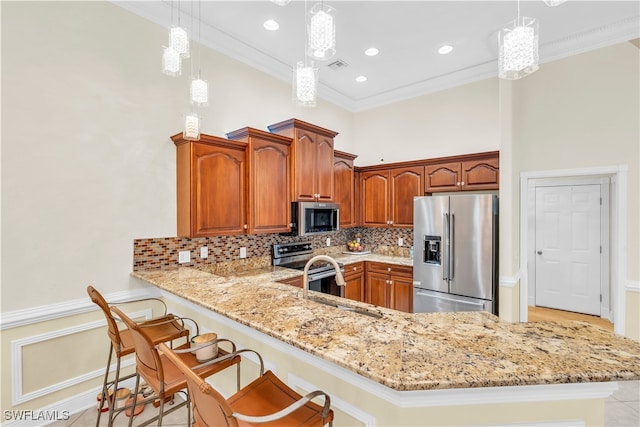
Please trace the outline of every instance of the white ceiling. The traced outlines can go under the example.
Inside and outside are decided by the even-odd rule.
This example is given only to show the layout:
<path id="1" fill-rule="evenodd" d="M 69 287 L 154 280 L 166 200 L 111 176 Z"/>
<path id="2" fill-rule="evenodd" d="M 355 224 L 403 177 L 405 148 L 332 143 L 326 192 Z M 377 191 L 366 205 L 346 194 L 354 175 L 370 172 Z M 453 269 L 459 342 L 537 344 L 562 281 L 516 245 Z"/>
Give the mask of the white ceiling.
<path id="1" fill-rule="evenodd" d="M 351 1 L 333 0 L 324 2 L 335 8 L 337 52 L 329 61 L 319 63 L 320 97 L 351 111 L 360 111 L 497 75 L 497 32 L 516 17 L 518 5 L 517 1 Z M 113 1 L 118 5 L 163 26 L 177 23 L 179 7 L 181 23 L 197 41 L 198 37 L 198 15 L 201 19 L 200 38 L 203 44 L 282 80 L 291 81 L 292 69 L 296 62 L 304 59 L 305 11 L 321 0 L 295 0 L 285 6 L 279 6 L 268 0 L 248 1 L 165 0 L 161 1 Z M 521 15 L 538 19 L 540 30 L 540 59 L 542 63 L 640 37 L 640 1 L 585 1 L 569 0 L 558 7 L 549 7 L 541 0 L 522 0 L 520 4 Z M 263 21 L 274 18 L 280 25 L 279 31 L 269 32 L 263 28 Z M 455 48 L 449 55 L 439 55 L 436 50 L 443 44 L 450 44 Z M 338 70 L 329 69 L 328 64 L 339 59 L 349 65 Z M 375 57 L 364 56 L 364 49 L 376 46 L 381 52 Z M 367 75 L 367 82 L 356 83 L 355 76 Z M 158 40 L 159 45 L 166 44 L 166 40 Z"/>

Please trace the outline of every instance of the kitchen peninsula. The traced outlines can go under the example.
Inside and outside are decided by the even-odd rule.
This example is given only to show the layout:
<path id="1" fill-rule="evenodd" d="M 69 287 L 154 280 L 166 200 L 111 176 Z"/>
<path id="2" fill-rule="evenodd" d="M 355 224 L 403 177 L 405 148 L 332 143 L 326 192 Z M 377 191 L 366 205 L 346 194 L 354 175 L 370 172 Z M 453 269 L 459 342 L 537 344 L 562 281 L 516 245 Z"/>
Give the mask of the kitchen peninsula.
<path id="1" fill-rule="evenodd" d="M 185 267 L 168 270 L 135 271 L 132 276 L 159 287 L 174 312 L 198 319 L 202 325 L 244 346 L 256 349 L 266 358 L 269 367 L 292 386 L 304 392 L 320 388 L 330 393 L 336 416 L 335 425 L 461 425 L 560 422 L 583 422 L 587 425 L 603 424 L 604 401 L 617 387 L 615 381 L 640 379 L 640 344 L 582 322 L 548 323 L 507 323 L 488 313 L 432 313 L 410 314 L 351 301 L 347 305 L 383 315 L 377 318 L 302 299 L 300 289 L 276 282 L 301 273 L 283 268 L 262 268 L 254 274 L 220 275 Z"/>

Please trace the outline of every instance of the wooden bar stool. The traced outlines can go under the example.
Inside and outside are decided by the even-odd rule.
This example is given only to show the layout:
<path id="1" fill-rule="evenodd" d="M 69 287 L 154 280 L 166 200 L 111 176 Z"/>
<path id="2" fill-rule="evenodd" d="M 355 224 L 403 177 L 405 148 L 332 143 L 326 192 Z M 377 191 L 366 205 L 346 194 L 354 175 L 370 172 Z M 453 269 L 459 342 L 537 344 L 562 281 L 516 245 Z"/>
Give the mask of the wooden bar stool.
<path id="1" fill-rule="evenodd" d="M 208 383 L 200 372 L 189 367 L 179 355 L 163 343 L 157 347 L 185 376 L 194 412 L 194 427 L 215 426 L 228 426 L 232 427 L 251 426 L 276 426 L 280 427 L 307 426 L 305 427 L 332 425 L 334 414 L 330 407 L 330 397 L 322 391 L 314 391 L 303 397 L 285 384 L 270 371 L 264 372 L 263 360 L 257 352 L 261 367 L 260 377 L 241 389 L 227 400 Z M 322 406 L 310 401 L 319 396 L 324 396 L 324 405 Z"/>
<path id="2" fill-rule="evenodd" d="M 102 410 L 109 397 L 109 389 L 112 388 L 114 398 L 120 382 L 133 377 L 135 373 L 120 378 L 121 358 L 135 352 L 132 336 L 128 329 L 119 330 L 117 321 L 112 315 L 107 302 L 101 294 L 92 286 L 87 286 L 87 292 L 92 302 L 99 306 L 106 319 L 108 336 L 110 340 L 110 348 L 101 393 L 101 398 L 95 427 L 99 426 Z M 143 301 L 156 301 L 162 304 L 164 311 L 161 316 L 139 323 L 143 326 L 154 343 L 169 342 L 183 337 L 188 341 L 189 331 L 184 324 L 184 319 L 171 314 L 166 314 L 166 305 L 162 300 L 155 298 L 148 298 L 126 302 L 129 303 Z M 115 401 L 108 403 L 109 411 L 108 415 L 109 419 L 108 426 L 112 426 L 114 417 L 122 411 L 114 409 Z M 111 361 L 114 353 L 116 357 L 116 367 L 113 379 L 109 379 Z"/>
<path id="3" fill-rule="evenodd" d="M 141 376 L 153 390 L 154 394 L 139 402 L 134 397 L 132 405 L 122 409 L 131 408 L 131 412 L 135 413 L 136 406 L 159 400 L 159 412 L 157 416 L 142 423 L 139 427 L 145 426 L 156 421 L 158 427 L 162 425 L 163 416 L 187 405 L 187 426 L 191 424 L 190 401 L 189 393 L 186 393 L 186 400 L 165 411 L 164 406 L 166 400 L 176 393 L 181 392 L 188 387 L 183 373 L 173 364 L 169 361 L 166 355 L 159 353 L 146 328 L 136 323 L 116 307 L 111 307 L 112 312 L 127 325 L 133 339 L 136 357 L 136 382 L 134 396 L 138 395 Z M 236 364 L 237 370 L 237 378 L 240 378 L 240 357 L 235 350 L 235 345 L 232 346 L 232 351 L 228 352 L 223 349 L 218 348 L 218 357 L 206 363 L 200 364 L 196 358 L 195 351 L 209 345 L 228 340 L 218 339 L 212 342 L 193 347 L 188 343 L 176 348 L 173 353 L 183 364 L 204 377 L 208 377 Z M 133 417 L 129 418 L 129 427 L 132 427 Z M 164 342 L 165 348 L 169 348 Z"/>

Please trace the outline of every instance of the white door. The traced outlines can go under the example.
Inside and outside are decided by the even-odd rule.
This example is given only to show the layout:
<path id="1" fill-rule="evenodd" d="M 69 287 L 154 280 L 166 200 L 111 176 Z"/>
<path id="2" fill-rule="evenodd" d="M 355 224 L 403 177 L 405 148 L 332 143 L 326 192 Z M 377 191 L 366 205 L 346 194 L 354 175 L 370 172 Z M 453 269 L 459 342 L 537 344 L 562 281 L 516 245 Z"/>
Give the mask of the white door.
<path id="1" fill-rule="evenodd" d="M 569 186 L 536 187 L 535 247 L 535 305 L 540 306 L 600 316 L 601 272 L 601 194 L 600 185 L 575 185 Z"/>

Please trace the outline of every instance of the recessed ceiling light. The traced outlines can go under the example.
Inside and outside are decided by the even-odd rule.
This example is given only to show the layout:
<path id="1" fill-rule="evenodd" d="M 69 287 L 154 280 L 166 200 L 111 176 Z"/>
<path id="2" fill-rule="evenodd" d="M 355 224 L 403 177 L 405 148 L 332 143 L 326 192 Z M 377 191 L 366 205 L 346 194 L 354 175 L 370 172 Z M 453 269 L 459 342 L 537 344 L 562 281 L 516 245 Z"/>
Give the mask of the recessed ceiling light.
<path id="1" fill-rule="evenodd" d="M 373 47 L 366 49 L 365 54 L 368 56 L 374 56 L 378 54 L 379 52 L 379 50 L 377 48 Z"/>
<path id="2" fill-rule="evenodd" d="M 438 49 L 438 53 L 443 55 L 446 54 L 450 53 L 453 49 L 454 48 L 450 45 L 443 45 Z"/>
<path id="3" fill-rule="evenodd" d="M 270 19 L 266 21 L 265 21 L 263 25 L 265 29 L 269 30 L 270 31 L 275 31 L 279 29 L 279 24 L 274 20 Z"/>
<path id="4" fill-rule="evenodd" d="M 367 81 L 367 77 L 362 75 L 355 78 L 356 82 L 360 82 L 359 83 Z"/>

